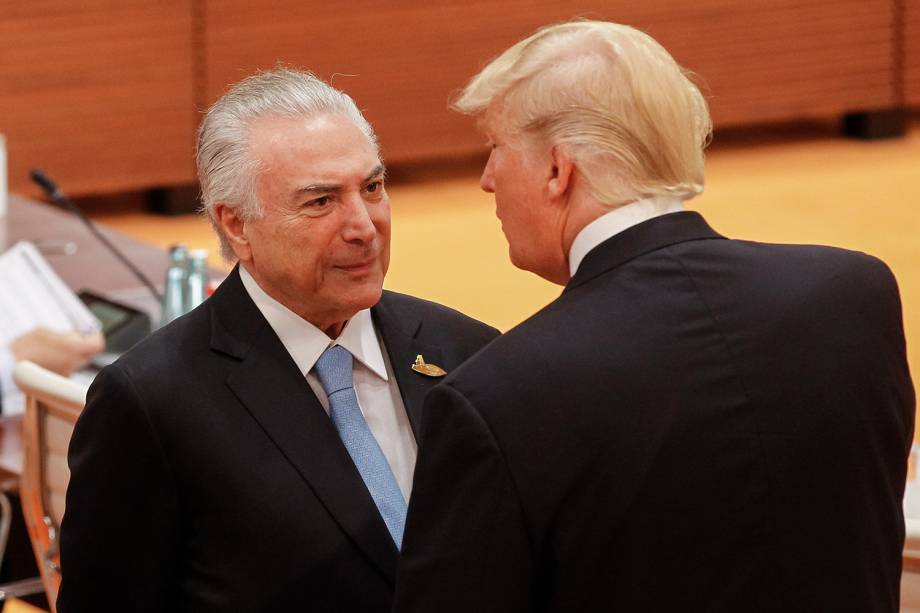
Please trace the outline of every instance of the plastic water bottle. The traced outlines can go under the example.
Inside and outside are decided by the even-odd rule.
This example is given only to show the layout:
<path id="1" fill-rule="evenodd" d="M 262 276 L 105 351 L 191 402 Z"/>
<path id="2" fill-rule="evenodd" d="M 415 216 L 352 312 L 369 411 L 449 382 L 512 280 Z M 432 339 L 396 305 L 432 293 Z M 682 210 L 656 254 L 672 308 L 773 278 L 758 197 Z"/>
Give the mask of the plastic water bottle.
<path id="1" fill-rule="evenodd" d="M 194 249 L 188 252 L 185 303 L 186 312 L 190 311 L 202 303 L 207 298 L 207 287 L 208 283 L 207 262 L 208 252 L 204 249 Z"/>
<path id="2" fill-rule="evenodd" d="M 161 325 L 166 324 L 185 313 L 187 268 L 188 250 L 184 244 L 176 244 L 171 247 L 169 253 L 169 267 L 167 271 L 165 289 L 163 297 L 163 305 Z"/>

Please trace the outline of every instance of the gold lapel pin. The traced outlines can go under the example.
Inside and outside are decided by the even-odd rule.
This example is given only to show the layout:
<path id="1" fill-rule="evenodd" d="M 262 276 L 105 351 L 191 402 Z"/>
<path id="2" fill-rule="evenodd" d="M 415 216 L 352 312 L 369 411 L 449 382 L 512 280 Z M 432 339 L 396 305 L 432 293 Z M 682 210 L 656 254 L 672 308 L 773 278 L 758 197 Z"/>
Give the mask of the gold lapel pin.
<path id="1" fill-rule="evenodd" d="M 447 373 L 443 368 L 432 363 L 426 363 L 422 355 L 420 354 L 416 356 L 415 363 L 411 365 L 411 369 L 416 372 L 429 377 L 444 377 Z"/>

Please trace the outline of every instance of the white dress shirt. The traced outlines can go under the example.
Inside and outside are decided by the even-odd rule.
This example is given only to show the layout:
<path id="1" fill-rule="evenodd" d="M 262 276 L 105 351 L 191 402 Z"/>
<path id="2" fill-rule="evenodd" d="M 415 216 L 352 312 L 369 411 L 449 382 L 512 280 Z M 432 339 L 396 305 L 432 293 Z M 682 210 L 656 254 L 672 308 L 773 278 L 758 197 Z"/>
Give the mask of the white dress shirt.
<path id="1" fill-rule="evenodd" d="M 633 226 L 658 216 L 685 210 L 682 199 L 675 197 L 660 196 L 640 200 L 618 207 L 606 213 L 585 226 L 575 237 L 569 251 L 569 260 L 570 276 L 574 276 L 581 262 L 589 252 L 603 242 L 615 235 Z"/>
<path id="2" fill-rule="evenodd" d="M 358 403 L 371 431 L 379 444 L 392 470 L 405 499 L 409 501 L 417 452 L 417 446 L 387 353 L 375 329 L 369 309 L 361 310 L 349 320 L 337 339 L 331 339 L 322 331 L 296 314 L 264 292 L 249 273 L 241 266 L 239 270 L 244 287 L 295 362 L 327 413 L 329 409 L 328 399 L 313 368 L 320 355 L 330 346 L 341 345 L 354 356 L 353 379 Z"/>

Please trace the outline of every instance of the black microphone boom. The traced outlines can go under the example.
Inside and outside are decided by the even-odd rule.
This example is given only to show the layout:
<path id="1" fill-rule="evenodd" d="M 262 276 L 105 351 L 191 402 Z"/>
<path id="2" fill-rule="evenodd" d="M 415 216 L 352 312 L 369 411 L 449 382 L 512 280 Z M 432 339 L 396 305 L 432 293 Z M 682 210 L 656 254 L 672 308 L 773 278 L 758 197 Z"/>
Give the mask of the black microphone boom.
<path id="1" fill-rule="evenodd" d="M 69 199 L 52 180 L 40 169 L 31 169 L 30 175 L 33 181 L 38 184 L 54 203 L 75 215 L 83 222 L 94 236 L 120 261 L 126 266 L 143 285 L 147 287 L 150 292 L 158 302 L 162 302 L 162 296 L 146 275 L 141 271 L 115 246 L 111 242 L 74 202 Z"/>

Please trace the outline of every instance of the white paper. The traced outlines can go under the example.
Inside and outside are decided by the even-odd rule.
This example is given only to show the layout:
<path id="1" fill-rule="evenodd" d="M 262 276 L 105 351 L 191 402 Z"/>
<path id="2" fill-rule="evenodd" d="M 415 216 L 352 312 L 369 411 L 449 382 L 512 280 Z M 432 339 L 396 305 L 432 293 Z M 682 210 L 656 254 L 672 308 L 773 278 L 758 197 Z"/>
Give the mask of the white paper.
<path id="1" fill-rule="evenodd" d="M 62 332 L 76 332 L 90 334 L 101 330 L 101 323 L 57 275 L 31 242 L 18 242 L 0 257 L 0 344 L 7 346 L 16 338 L 38 327 L 45 327 Z"/>

